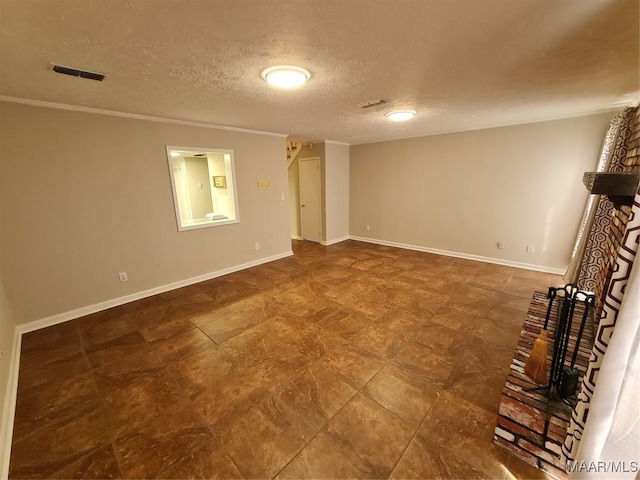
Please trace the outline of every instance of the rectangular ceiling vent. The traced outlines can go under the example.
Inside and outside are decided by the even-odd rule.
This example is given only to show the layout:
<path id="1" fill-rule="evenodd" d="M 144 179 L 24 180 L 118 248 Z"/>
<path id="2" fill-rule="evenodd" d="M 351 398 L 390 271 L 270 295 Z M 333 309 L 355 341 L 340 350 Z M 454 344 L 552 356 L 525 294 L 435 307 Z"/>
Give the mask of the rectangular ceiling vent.
<path id="1" fill-rule="evenodd" d="M 360 108 L 369 108 L 375 106 L 381 105 L 386 103 L 386 101 L 381 99 L 376 99 L 378 100 L 372 100 L 358 104 L 357 106 Z"/>
<path id="2" fill-rule="evenodd" d="M 100 73 L 88 71 L 60 65 L 51 64 L 51 68 L 54 72 L 77 77 L 85 78 L 98 81 L 103 81 L 107 75 Z"/>

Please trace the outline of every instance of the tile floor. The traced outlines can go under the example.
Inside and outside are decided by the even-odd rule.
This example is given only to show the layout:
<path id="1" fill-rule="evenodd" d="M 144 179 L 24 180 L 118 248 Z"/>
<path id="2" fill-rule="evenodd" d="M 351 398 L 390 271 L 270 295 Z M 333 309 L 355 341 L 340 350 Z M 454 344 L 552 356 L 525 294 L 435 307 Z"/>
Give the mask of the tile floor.
<path id="1" fill-rule="evenodd" d="M 492 441 L 500 395 L 532 294 L 560 282 L 559 276 L 353 241 L 325 247 L 313 243 L 293 241 L 294 256 L 23 335 L 10 478 L 546 478 L 544 474 L 493 445 Z"/>

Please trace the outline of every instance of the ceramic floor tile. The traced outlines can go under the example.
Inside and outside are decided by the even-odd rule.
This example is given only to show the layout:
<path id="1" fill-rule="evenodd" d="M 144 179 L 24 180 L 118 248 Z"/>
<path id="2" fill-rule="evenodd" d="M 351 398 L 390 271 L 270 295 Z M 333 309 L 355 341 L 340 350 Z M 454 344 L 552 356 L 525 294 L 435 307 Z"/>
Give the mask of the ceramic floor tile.
<path id="1" fill-rule="evenodd" d="M 137 330 L 130 333 L 92 347 L 85 347 L 85 352 L 88 360 L 92 368 L 96 369 L 114 362 L 120 361 L 125 357 L 138 353 L 140 349 L 146 347 L 146 342 L 143 336 Z"/>
<path id="2" fill-rule="evenodd" d="M 201 325 L 200 329 L 215 342 L 218 344 L 243 332 L 254 326 L 259 322 L 252 317 L 243 313 L 237 313 L 229 313 L 222 317 Z"/>
<path id="3" fill-rule="evenodd" d="M 340 310 L 340 314 L 328 316 L 317 322 L 317 325 L 330 332 L 343 338 L 348 339 L 365 327 L 371 324 L 373 321 L 365 317 L 347 313 L 343 310 Z"/>
<path id="4" fill-rule="evenodd" d="M 77 328 L 84 347 L 90 348 L 120 337 L 136 330 L 135 325 L 125 317 L 118 317 L 101 320 L 96 320 L 85 325 L 83 322 L 75 322 Z"/>
<path id="5" fill-rule="evenodd" d="M 438 352 L 450 358 L 458 358 L 471 340 L 470 335 L 463 330 L 447 327 L 435 322 L 429 322 L 420 329 L 413 338 L 413 341 L 429 347 L 433 351 Z"/>
<path id="6" fill-rule="evenodd" d="M 167 339 L 149 342 L 154 352 L 165 364 L 170 364 L 173 362 L 183 359 L 214 346 L 215 344 L 207 335 L 197 328 L 190 328 Z"/>
<path id="7" fill-rule="evenodd" d="M 163 369 L 152 376 L 142 376 L 131 382 L 119 386 L 104 394 L 102 398 L 103 407 L 114 435 L 119 436 L 124 433 L 133 431 L 140 422 L 148 422 L 156 417 L 161 416 L 172 406 L 183 401 L 184 393 L 172 376 Z"/>
<path id="8" fill-rule="evenodd" d="M 401 418 L 411 425 L 417 428 L 437 398 L 441 389 L 419 377 L 389 363 L 369 381 L 362 390 L 364 394 Z"/>
<path id="9" fill-rule="evenodd" d="M 300 421 L 296 416 L 290 417 L 287 412 L 278 408 L 278 404 L 267 399 L 248 410 L 243 416 L 235 418 L 224 439 L 225 449 L 241 473 L 247 478 L 270 478 L 276 475 L 311 439 L 316 431 Z"/>
<path id="10" fill-rule="evenodd" d="M 229 354 L 216 345 L 212 347 L 186 358 L 176 362 L 172 362 L 167 368 L 173 375 L 176 380 L 186 393 L 192 396 L 219 380 L 234 370 L 235 364 Z"/>
<path id="11" fill-rule="evenodd" d="M 21 343 L 21 351 L 24 353 L 42 346 L 49 343 L 54 343 L 66 337 L 77 337 L 77 331 L 73 321 L 63 323 L 31 332 L 26 333 L 22 336 Z"/>
<path id="12" fill-rule="evenodd" d="M 194 395 L 192 399 L 192 406 L 205 420 L 213 429 L 222 428 L 237 417 L 246 413 L 250 408 L 270 395 L 269 390 L 260 383 L 258 373 L 250 370 L 238 370 L 222 377 Z"/>
<path id="13" fill-rule="evenodd" d="M 337 304 L 344 310 L 349 313 L 359 316 L 363 316 L 371 320 L 375 320 L 382 316 L 391 309 L 388 305 L 380 303 L 373 303 L 351 293 L 343 287 L 336 287 L 328 290 L 323 295 L 330 299 Z"/>
<path id="14" fill-rule="evenodd" d="M 436 323 L 446 327 L 459 330 L 465 332 L 466 334 L 470 334 L 476 331 L 478 327 L 478 321 L 484 317 L 468 313 L 446 306 L 441 308 L 429 319 L 431 323 Z"/>
<path id="15" fill-rule="evenodd" d="M 334 374 L 332 370 L 321 364 L 317 363 L 312 365 L 277 392 L 275 400 L 294 411 L 307 423 L 317 431 L 343 407 L 345 403 L 355 395 L 357 391 Z"/>
<path id="16" fill-rule="evenodd" d="M 402 419 L 361 394 L 357 394 L 338 414 L 331 419 L 326 428 L 326 433 L 331 445 L 359 470 L 363 472 L 370 478 L 387 478 L 395 466 L 414 433 L 414 429 Z M 362 435 L 365 430 L 368 435 Z"/>
<path id="17" fill-rule="evenodd" d="M 445 450 L 440 449 L 437 445 L 425 438 L 416 436 L 411 442 L 405 453 L 395 467 L 389 478 L 396 479 L 481 479 L 488 478 L 484 472 L 476 468 L 471 464 Z M 501 476 L 493 478 L 504 478 Z"/>
<path id="18" fill-rule="evenodd" d="M 68 421 L 21 438 L 13 442 L 9 475 L 10 478 L 51 478 L 58 472 L 64 470 L 65 466 L 74 462 L 80 457 L 86 456 L 98 448 L 105 447 L 110 441 L 105 420 L 101 410 L 97 407 L 95 410 L 73 418 Z"/>
<path id="19" fill-rule="evenodd" d="M 210 445 L 204 446 L 195 452 L 191 452 L 160 473 L 157 478 L 162 479 L 174 480 L 179 479 L 243 479 L 243 476 L 218 442 L 212 441 Z"/>
<path id="20" fill-rule="evenodd" d="M 83 352 L 79 336 L 74 331 L 74 333 L 42 344 L 21 352 L 19 369 L 22 371 L 32 368 L 37 368 L 41 366 Z"/>
<path id="21" fill-rule="evenodd" d="M 114 443 L 116 452 L 118 456 L 122 476 L 126 478 L 153 478 L 202 449 L 207 448 L 214 439 L 213 435 L 207 426 L 197 414 L 184 408 L 184 404 L 176 404 L 163 415 L 161 421 L 156 421 L 139 424 L 135 429 L 117 438 Z"/>
<path id="22" fill-rule="evenodd" d="M 358 469 L 333 447 L 324 433 L 320 433 L 311 440 L 280 472 L 276 477 L 278 479 L 363 479 L 370 478 L 368 474 Z"/>
<path id="23" fill-rule="evenodd" d="M 543 474 L 492 444 L 495 415 L 516 339 L 534 290 L 560 280 L 558 276 L 349 240 L 330 246 L 294 241 L 293 256 L 164 293 L 23 335 L 10 478 L 341 478 L 545 478 Z"/>
<path id="24" fill-rule="evenodd" d="M 475 337 L 448 379 L 445 386 L 446 390 L 453 393 L 466 400 L 490 411 L 497 412 L 502 389 L 505 383 L 510 363 L 510 358 L 513 354 L 513 348 L 505 347 L 485 341 Z"/>
<path id="25" fill-rule="evenodd" d="M 357 389 L 362 388 L 385 364 L 384 360 L 373 354 L 353 346 L 347 345 L 334 348 L 330 351 L 326 352 L 324 357 L 319 362 L 324 366 L 330 369 L 344 381 Z"/>
<path id="26" fill-rule="evenodd" d="M 507 275 L 503 272 L 497 272 L 483 271 L 471 277 L 467 283 L 471 286 L 475 286 L 494 291 L 502 292 L 511 279 L 512 275 L 510 271 Z"/>
<path id="27" fill-rule="evenodd" d="M 126 356 L 118 358 L 104 366 L 93 371 L 94 379 L 99 395 L 103 396 L 120 387 L 131 383 L 142 377 L 153 376 L 165 368 L 164 364 L 160 359 L 147 344 L 143 344 L 134 352 Z"/>
<path id="28" fill-rule="evenodd" d="M 395 290 L 392 298 L 391 303 L 397 307 L 405 310 L 417 315 L 427 318 L 439 311 L 447 302 L 450 298 L 449 294 L 432 290 L 425 286 L 409 286 L 400 290 Z"/>
<path id="29" fill-rule="evenodd" d="M 364 350 L 367 350 L 383 358 L 391 358 L 423 327 L 428 324 L 428 320 L 423 317 L 401 310 L 396 310 L 383 316 L 376 322 L 362 329 L 349 339 L 350 343 Z"/>
<path id="30" fill-rule="evenodd" d="M 443 386 L 453 372 L 454 368 L 458 361 L 458 358 L 453 358 L 441 352 L 434 351 L 420 343 L 409 341 L 404 346 L 393 358 L 390 362 L 416 375 L 437 386 Z"/>
<path id="31" fill-rule="evenodd" d="M 482 316 L 486 316 L 490 310 L 492 305 L 497 301 L 498 293 L 486 289 L 468 285 L 459 285 L 454 292 L 447 303 L 448 306 L 471 314 Z"/>
<path id="32" fill-rule="evenodd" d="M 224 341 L 219 345 L 241 366 L 250 366 L 268 358 L 281 358 L 289 356 L 302 344 L 302 338 L 297 330 L 281 319 L 277 317 L 261 323 L 247 330 Z"/>
<path id="33" fill-rule="evenodd" d="M 513 352 L 519 339 L 523 324 L 526 317 L 525 313 L 512 308 L 494 305 L 486 318 L 482 319 L 479 323 L 478 330 L 474 333 L 478 336 L 490 342 L 507 347 Z"/>
<path id="34" fill-rule="evenodd" d="M 14 437 L 19 438 L 47 429 L 54 429 L 60 424 L 97 409 L 99 405 L 98 397 L 91 373 L 82 373 L 77 375 L 60 380 L 48 382 L 25 393 L 20 393 L 17 397 L 14 430 Z"/>
<path id="35" fill-rule="evenodd" d="M 183 317 L 168 320 L 167 321 L 143 328 L 138 329 L 147 342 L 156 342 L 169 339 L 174 336 L 185 332 L 189 330 L 193 329 L 193 325 L 188 318 Z"/>
<path id="36" fill-rule="evenodd" d="M 90 372 L 91 368 L 83 352 L 77 352 L 73 354 L 42 365 L 35 365 L 28 369 L 21 369 L 19 376 L 18 389 L 18 393 L 27 392 L 49 382 L 68 379 L 76 375 Z"/>
<path id="37" fill-rule="evenodd" d="M 265 358 L 246 369 L 253 375 L 256 383 L 272 392 L 274 392 L 289 382 L 296 377 L 308 366 L 313 362 L 310 359 L 296 351 L 292 350 L 287 354 L 282 354 L 275 358 Z"/>
<path id="38" fill-rule="evenodd" d="M 496 414 L 467 401 L 445 390 L 432 407 L 420 428 L 417 436 L 425 440 L 432 445 L 432 449 L 444 456 L 456 456 L 462 464 L 466 463 L 483 472 L 484 476 L 492 478 L 500 478 L 505 475 L 505 466 L 509 458 L 507 452 L 492 443 L 495 428 Z"/>

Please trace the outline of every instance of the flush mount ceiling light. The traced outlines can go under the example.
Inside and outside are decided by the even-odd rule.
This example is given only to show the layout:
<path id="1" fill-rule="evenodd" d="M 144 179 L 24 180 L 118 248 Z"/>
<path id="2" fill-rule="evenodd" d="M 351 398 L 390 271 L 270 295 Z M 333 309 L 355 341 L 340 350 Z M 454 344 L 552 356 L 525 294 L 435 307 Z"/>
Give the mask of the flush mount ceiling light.
<path id="1" fill-rule="evenodd" d="M 413 110 L 398 110 L 400 111 L 395 111 L 387 113 L 386 117 L 393 121 L 403 121 L 407 120 L 411 118 L 417 114 L 417 112 Z"/>
<path id="2" fill-rule="evenodd" d="M 297 87 L 305 83 L 309 79 L 311 75 L 309 71 L 303 68 L 294 66 L 276 66 L 265 69 L 261 72 L 261 76 L 270 84 L 276 87 L 288 89 Z"/>

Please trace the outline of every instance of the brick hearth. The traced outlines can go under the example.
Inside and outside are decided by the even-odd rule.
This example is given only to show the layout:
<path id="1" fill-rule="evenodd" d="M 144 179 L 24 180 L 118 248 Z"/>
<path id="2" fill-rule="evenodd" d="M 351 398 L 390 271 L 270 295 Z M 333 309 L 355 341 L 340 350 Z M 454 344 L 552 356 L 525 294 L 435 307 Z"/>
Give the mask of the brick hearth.
<path id="1" fill-rule="evenodd" d="M 548 304 L 547 293 L 537 292 L 533 296 L 502 394 L 494 437 L 494 443 L 508 450 L 525 461 L 559 478 L 567 478 L 564 465 L 561 461 L 561 449 L 569 424 L 572 408 L 560 399 L 553 388 L 549 402 L 545 391 L 537 391 L 525 392 L 524 389 L 537 386 L 524 374 L 524 365 L 544 324 Z M 593 323 L 588 318 L 579 347 L 576 364 L 581 376 L 585 373 L 593 342 Z M 558 310 L 555 305 L 561 303 L 556 299 L 550 317 L 548 328 L 549 345 L 548 358 L 548 368 L 550 369 Z M 569 342 L 568 352 L 573 352 L 575 341 L 584 310 L 582 305 L 577 304 Z M 581 390 L 579 381 L 577 392 Z"/>

